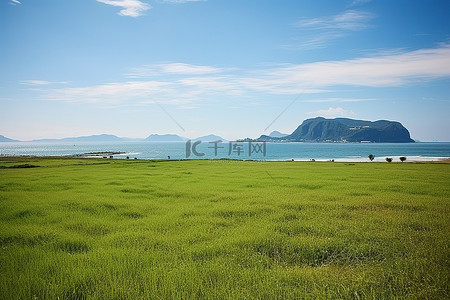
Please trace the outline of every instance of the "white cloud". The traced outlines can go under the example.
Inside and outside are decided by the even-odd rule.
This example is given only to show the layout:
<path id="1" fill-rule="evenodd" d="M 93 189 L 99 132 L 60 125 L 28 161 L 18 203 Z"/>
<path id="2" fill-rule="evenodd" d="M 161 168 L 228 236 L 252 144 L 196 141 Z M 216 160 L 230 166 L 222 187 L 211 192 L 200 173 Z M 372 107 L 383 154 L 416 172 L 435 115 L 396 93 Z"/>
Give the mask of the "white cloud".
<path id="1" fill-rule="evenodd" d="M 201 92 L 198 94 L 207 92 L 210 93 L 221 93 L 231 95 L 241 95 L 244 93 L 243 86 L 236 82 L 236 78 L 232 76 L 211 76 L 207 77 L 203 76 L 201 77 L 190 77 L 178 80 L 177 83 L 183 86 Z"/>
<path id="2" fill-rule="evenodd" d="M 95 0 L 97 1 L 106 4 L 114 6 L 117 6 L 122 8 L 118 14 L 122 16 L 126 16 L 135 17 L 141 16 L 145 11 L 151 8 L 152 7 L 148 4 L 138 0 Z"/>
<path id="3" fill-rule="evenodd" d="M 365 29 L 369 26 L 368 23 L 370 20 L 374 18 L 373 14 L 366 12 L 355 10 L 348 10 L 343 13 L 331 16 L 315 18 L 303 18 L 295 24 L 298 27 L 312 29 L 331 29 L 335 30 L 338 29 L 342 30 L 359 31 Z"/>
<path id="4" fill-rule="evenodd" d="M 54 82 L 43 80 L 23 80 L 19 82 L 21 83 L 19 84 L 30 86 L 43 86 L 57 84 L 68 84 L 68 82 L 62 81 L 58 82 Z"/>
<path id="5" fill-rule="evenodd" d="M 122 102 L 135 97 L 143 97 L 160 94 L 166 91 L 169 84 L 170 83 L 154 81 L 128 81 L 130 82 L 116 83 L 109 83 L 100 85 L 76 88 L 67 88 L 50 90 L 48 95 L 44 96 L 49 100 L 57 100 L 71 102 L 104 103 L 115 103 Z"/>
<path id="6" fill-rule="evenodd" d="M 266 78 L 272 78 L 270 81 L 272 84 L 276 82 L 281 87 L 297 87 L 299 90 L 301 87 L 314 88 L 322 88 L 341 85 L 356 86 L 384 87 L 391 86 L 400 86 L 422 80 L 429 80 L 439 78 L 450 77 L 450 45 L 446 44 L 437 48 L 417 50 L 390 55 L 385 55 L 339 61 L 328 61 L 305 64 L 293 65 L 266 71 Z"/>
<path id="7" fill-rule="evenodd" d="M 284 45 L 280 48 L 291 50 L 310 50 L 319 49 L 327 47 L 330 42 L 345 36 L 345 34 L 336 32 L 324 32 L 320 33 L 304 34 L 304 39 L 300 42 L 293 44 Z"/>
<path id="8" fill-rule="evenodd" d="M 43 99 L 58 101 L 112 104 L 126 102 L 133 104 L 145 104 L 158 102 L 179 105 L 201 101 L 213 95 L 240 95 L 243 91 L 241 87 L 224 77 L 187 77 L 179 80 L 165 81 L 152 80 L 146 81 L 133 81 L 109 83 L 85 87 L 81 87 L 57 89 L 49 89 Z"/>
<path id="9" fill-rule="evenodd" d="M 221 71 L 220 69 L 212 67 L 206 66 L 201 66 L 193 65 L 182 63 L 174 63 L 170 64 L 162 65 L 162 69 L 167 73 L 178 74 L 200 74 L 217 73 Z"/>
<path id="10" fill-rule="evenodd" d="M 16 0 L 10 0 L 9 4 L 13 5 L 22 4 L 20 1 Z"/>
<path id="11" fill-rule="evenodd" d="M 354 112 L 350 110 L 346 110 L 341 107 L 335 107 L 337 108 L 329 107 L 328 109 L 324 110 L 320 110 L 313 112 L 309 113 L 312 115 L 316 115 L 324 117 L 349 117 L 355 115 L 355 113 Z"/>
<path id="12" fill-rule="evenodd" d="M 20 83 L 24 85 L 34 86 L 38 86 L 47 85 L 51 84 L 51 82 L 42 80 L 24 80 L 20 82 Z"/>
<path id="13" fill-rule="evenodd" d="M 160 101 L 168 103 L 186 103 L 198 101 L 207 101 L 218 96 L 243 97 L 253 97 L 257 94 L 290 95 L 330 92 L 333 87 L 342 86 L 357 86 L 381 88 L 386 87 L 396 87 L 428 81 L 435 79 L 450 78 L 450 44 L 444 44 L 436 48 L 394 53 L 385 52 L 381 55 L 338 61 L 327 61 L 304 64 L 282 65 L 261 69 L 233 72 L 228 69 L 179 63 L 152 65 L 143 68 L 153 72 L 151 80 L 143 80 L 131 79 L 127 81 L 82 87 L 55 89 L 47 89 L 47 99 L 52 100 L 93 102 L 106 103 L 127 102 Z M 310 100 L 307 102 L 333 102 L 337 103 L 369 101 L 376 100 L 371 98 L 336 98 L 330 97 Z M 44 85 L 45 81 L 23 81 L 24 84 Z"/>
<path id="14" fill-rule="evenodd" d="M 370 27 L 369 23 L 374 17 L 372 13 L 356 10 L 347 10 L 342 13 L 330 16 L 314 18 L 302 18 L 294 25 L 302 30 L 302 41 L 294 45 L 283 46 L 287 48 L 302 50 L 311 50 L 325 47 L 332 41 L 345 36 L 349 34 L 349 32 L 360 31 Z"/>
<path id="15" fill-rule="evenodd" d="M 206 1 L 208 0 L 163 0 L 163 2 L 170 3 L 182 3 L 195 2 L 199 2 Z"/>
<path id="16" fill-rule="evenodd" d="M 147 65 L 142 67 L 133 69 L 130 73 L 126 74 L 127 77 L 132 78 L 141 78 L 150 76 L 161 75 L 177 75 L 175 74 L 184 75 L 199 75 L 217 73 L 219 73 L 224 70 L 219 68 L 209 66 L 205 66 L 195 65 L 183 63 L 169 63 L 167 64 Z"/>
<path id="17" fill-rule="evenodd" d="M 352 6 L 362 5 L 370 2 L 373 0 L 355 0 L 351 3 L 351 7 Z"/>
<path id="18" fill-rule="evenodd" d="M 334 103 L 353 102 L 360 102 L 375 101 L 378 99 L 372 98 L 321 98 L 323 99 L 318 99 L 304 100 L 300 102 L 315 103 L 327 103 L 331 102 Z"/>

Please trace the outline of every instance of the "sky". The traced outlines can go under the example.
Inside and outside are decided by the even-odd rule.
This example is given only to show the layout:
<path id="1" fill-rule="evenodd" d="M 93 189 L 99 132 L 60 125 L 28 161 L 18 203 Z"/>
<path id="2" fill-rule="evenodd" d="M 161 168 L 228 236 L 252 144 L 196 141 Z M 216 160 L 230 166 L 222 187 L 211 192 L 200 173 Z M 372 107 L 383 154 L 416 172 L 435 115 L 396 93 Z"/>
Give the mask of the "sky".
<path id="1" fill-rule="evenodd" d="M 13 139 L 25 140 L 82 136 L 96 134 L 113 134 L 123 137 L 142 138 L 154 134 L 175 134 L 190 138 L 214 134 L 229 140 L 248 137 L 254 138 L 275 130 L 291 134 L 305 119 L 320 116 L 328 118 L 343 117 L 373 121 L 382 119 L 401 122 L 410 132 L 413 139 L 424 141 L 450 141 L 450 0 L 331 0 L 327 1 L 291 0 L 11 0 L 0 0 L 0 134 Z"/>

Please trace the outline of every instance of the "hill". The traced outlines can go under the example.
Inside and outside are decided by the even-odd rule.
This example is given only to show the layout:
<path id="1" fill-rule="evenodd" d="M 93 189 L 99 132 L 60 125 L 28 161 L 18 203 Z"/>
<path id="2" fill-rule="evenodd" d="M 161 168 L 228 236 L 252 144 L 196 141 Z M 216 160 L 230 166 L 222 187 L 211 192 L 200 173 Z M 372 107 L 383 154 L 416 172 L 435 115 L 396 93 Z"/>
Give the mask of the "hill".
<path id="1" fill-rule="evenodd" d="M 199 140 L 203 142 L 209 142 L 222 140 L 220 141 L 227 141 L 227 140 L 219 136 L 212 134 L 209 135 L 200 137 L 194 139 L 192 140 L 197 141 Z"/>
<path id="2" fill-rule="evenodd" d="M 123 139 L 114 135 L 104 134 L 100 134 L 98 135 L 94 135 L 77 137 L 73 137 L 58 139 L 45 139 L 33 140 L 33 142 L 105 142 L 122 141 Z"/>
<path id="3" fill-rule="evenodd" d="M 278 131 L 272 131 L 269 135 L 269 137 L 281 138 L 290 135 L 288 134 L 282 133 Z"/>
<path id="4" fill-rule="evenodd" d="M 257 140 L 276 141 L 335 142 L 367 142 L 404 143 L 415 142 L 410 137 L 410 133 L 400 122 L 381 120 L 375 122 L 342 118 L 330 119 L 326 119 L 322 117 L 318 117 L 306 120 L 291 134 L 281 138 L 276 138 L 263 135 Z"/>
<path id="5" fill-rule="evenodd" d="M 6 137 L 2 135 L 0 135 L 0 142 L 19 142 L 18 140 L 14 140 Z"/>
<path id="6" fill-rule="evenodd" d="M 162 135 L 154 134 L 149 135 L 144 141 L 159 142 L 182 142 L 186 140 L 184 138 L 174 134 L 166 134 Z"/>

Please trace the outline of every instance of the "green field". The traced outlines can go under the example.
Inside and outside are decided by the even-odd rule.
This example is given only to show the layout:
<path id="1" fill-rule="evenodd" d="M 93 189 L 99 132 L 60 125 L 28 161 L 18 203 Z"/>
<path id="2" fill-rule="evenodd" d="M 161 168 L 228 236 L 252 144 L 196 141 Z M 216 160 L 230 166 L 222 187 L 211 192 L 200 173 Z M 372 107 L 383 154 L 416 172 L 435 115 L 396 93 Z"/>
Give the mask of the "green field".
<path id="1" fill-rule="evenodd" d="M 241 162 L 225 160 L 160 161 L 38 158 L 0 158 L 0 299 L 200 299 L 220 299 L 367 298 L 371 299 L 402 298 L 449 299 L 449 240 L 450 164 L 386 163 Z"/>

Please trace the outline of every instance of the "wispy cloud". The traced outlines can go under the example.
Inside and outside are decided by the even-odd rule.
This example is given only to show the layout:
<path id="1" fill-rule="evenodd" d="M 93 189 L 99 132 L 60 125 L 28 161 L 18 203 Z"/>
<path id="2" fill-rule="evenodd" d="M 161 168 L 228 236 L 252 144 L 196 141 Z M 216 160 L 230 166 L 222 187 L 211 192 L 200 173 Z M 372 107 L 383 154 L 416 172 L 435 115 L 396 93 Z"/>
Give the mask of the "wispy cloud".
<path id="1" fill-rule="evenodd" d="M 300 102 L 313 103 L 337 103 L 356 102 L 363 102 L 372 101 L 376 101 L 379 99 L 371 98 L 323 98 L 319 99 L 316 99 L 304 100 Z"/>
<path id="2" fill-rule="evenodd" d="M 352 6 L 362 5 L 370 2 L 373 0 L 353 0 L 353 3 L 352 1 L 351 6 Z"/>
<path id="3" fill-rule="evenodd" d="M 208 66 L 203 66 L 193 65 L 182 63 L 173 63 L 171 64 L 161 65 L 162 70 L 167 73 L 178 74 L 200 74 L 217 73 L 221 71 L 219 68 L 212 67 Z"/>
<path id="4" fill-rule="evenodd" d="M 370 21 L 375 17 L 372 13 L 356 10 L 347 10 L 342 13 L 334 15 L 314 18 L 302 18 L 293 25 L 302 30 L 303 41 L 294 45 L 284 46 L 287 48 L 293 48 L 307 50 L 316 49 L 325 47 L 332 41 L 345 36 L 352 32 L 360 31 L 370 27 Z"/>
<path id="5" fill-rule="evenodd" d="M 39 86 L 52 84 L 51 83 L 50 81 L 38 80 L 24 80 L 20 82 L 20 83 L 24 85 L 35 86 Z"/>
<path id="6" fill-rule="evenodd" d="M 303 35 L 301 39 L 295 39 L 297 42 L 281 46 L 283 48 L 289 50 L 311 50 L 324 48 L 328 46 L 332 41 L 340 38 L 345 36 L 345 34 L 337 32 L 323 32 L 319 33 L 313 33 L 309 34 L 309 33 Z"/>
<path id="7" fill-rule="evenodd" d="M 182 3 L 195 2 L 199 2 L 206 1 L 208 0 L 162 0 L 162 2 L 171 3 Z"/>
<path id="8" fill-rule="evenodd" d="M 341 107 L 335 107 L 337 108 L 329 107 L 328 109 L 320 110 L 313 112 L 308 113 L 311 115 L 316 115 L 324 117 L 348 117 L 353 116 L 356 114 L 354 112 L 350 110 L 346 110 Z"/>
<path id="9" fill-rule="evenodd" d="M 45 80 L 23 80 L 19 82 L 20 84 L 30 86 L 44 86 L 56 84 L 66 84 L 69 82 L 62 81 L 58 82 L 54 82 Z"/>
<path id="10" fill-rule="evenodd" d="M 331 16 L 322 17 L 316 18 L 303 18 L 299 21 L 294 24 L 298 27 L 313 29 L 330 29 L 337 30 L 335 29 L 354 31 L 359 31 L 365 29 L 369 26 L 368 23 L 374 17 L 371 13 L 355 10 L 348 10 L 343 13 Z"/>
<path id="11" fill-rule="evenodd" d="M 51 100 L 72 102 L 95 103 L 103 103 L 107 104 L 123 102 L 133 98 L 160 95 L 167 91 L 167 86 L 171 83 L 154 81 L 131 81 L 125 82 L 108 83 L 100 85 L 73 88 L 53 89 L 49 91 L 48 95 L 45 96 L 46 99 Z"/>
<path id="12" fill-rule="evenodd" d="M 92 86 L 57 89 L 49 89 L 43 99 L 58 101 L 75 102 L 108 104 L 126 103 L 136 105 L 155 103 L 161 103 L 186 106 L 187 104 L 202 101 L 218 95 L 228 95 L 232 96 L 241 95 L 243 91 L 242 87 L 236 84 L 232 78 L 218 77 L 187 77 L 177 80 L 155 80 L 118 82 Z"/>
<path id="13" fill-rule="evenodd" d="M 437 99 L 433 97 L 422 97 L 422 100 L 426 101 L 439 102 L 450 102 L 450 99 Z"/>
<path id="14" fill-rule="evenodd" d="M 445 78 L 450 78 L 450 44 L 444 44 L 434 48 L 388 54 L 338 61 L 326 61 L 304 64 L 281 65 L 262 69 L 244 70 L 237 72 L 232 72 L 227 69 L 178 63 L 151 65 L 146 66 L 144 70 L 163 70 L 164 72 L 155 72 L 151 78 L 141 79 L 129 79 L 124 82 L 119 82 L 83 87 L 48 89 L 46 98 L 50 100 L 75 101 L 102 103 L 133 102 L 148 103 L 155 101 L 180 105 L 195 102 L 208 101 L 219 96 L 226 96 L 244 98 L 259 94 L 286 95 L 306 94 L 330 92 L 332 97 L 314 99 L 305 101 L 318 103 L 333 102 L 337 103 L 371 101 L 377 100 L 370 98 L 333 98 L 330 90 L 337 86 L 370 87 L 379 88 L 401 86 Z M 22 82 L 26 84 L 43 85 L 48 82 L 31 80 Z"/>
<path id="15" fill-rule="evenodd" d="M 135 17 L 141 16 L 145 11 L 151 8 L 152 7 L 148 4 L 138 0 L 96 0 L 96 1 L 109 5 L 120 7 L 122 8 L 118 14 L 122 16 L 126 16 Z"/>
<path id="16" fill-rule="evenodd" d="M 277 69 L 267 71 L 266 76 L 271 77 L 283 86 L 305 86 L 311 88 L 321 88 L 341 85 L 354 86 L 387 87 L 385 86 L 399 86 L 423 80 L 428 80 L 450 76 L 450 44 L 445 44 L 435 48 L 418 50 L 388 55 L 383 55 L 339 61 L 328 61 L 288 66 Z"/>
<path id="17" fill-rule="evenodd" d="M 130 73 L 126 74 L 127 77 L 132 78 L 140 78 L 158 75 L 164 74 L 173 75 L 198 75 L 218 73 L 224 70 L 214 67 L 209 66 L 205 66 L 195 65 L 183 63 L 169 63 L 167 64 L 148 65 L 138 68 L 134 68 Z"/>
<path id="18" fill-rule="evenodd" d="M 20 1 L 16 0 L 10 0 L 9 4 L 14 5 L 20 4 L 18 5 L 22 4 Z"/>

